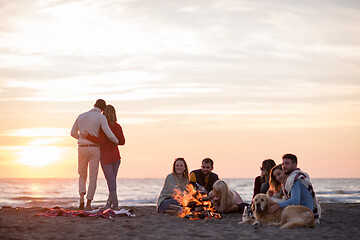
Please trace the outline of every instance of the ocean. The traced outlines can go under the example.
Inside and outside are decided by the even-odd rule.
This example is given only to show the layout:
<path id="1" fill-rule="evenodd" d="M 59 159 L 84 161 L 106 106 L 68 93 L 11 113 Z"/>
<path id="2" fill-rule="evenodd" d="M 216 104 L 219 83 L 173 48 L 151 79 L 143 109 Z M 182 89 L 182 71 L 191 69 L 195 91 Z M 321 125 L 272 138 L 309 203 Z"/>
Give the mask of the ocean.
<path id="1" fill-rule="evenodd" d="M 56 206 L 63 207 L 77 207 L 79 199 L 78 192 L 78 178 L 66 179 L 0 179 L 0 207 L 4 206 L 19 207 L 52 207 Z M 120 206 L 155 206 L 157 198 L 163 186 L 164 179 L 117 179 L 118 189 L 118 194 Z M 354 179 L 312 179 L 314 188 L 320 203 L 360 203 L 360 178 Z M 254 179 L 246 179 L 230 178 L 224 180 L 228 183 L 229 187 L 234 189 L 240 194 L 244 201 L 250 203 L 252 196 Z M 108 191 L 105 179 L 98 179 L 98 183 L 97 188 L 93 202 L 93 206 L 103 206 L 108 196 Z"/>

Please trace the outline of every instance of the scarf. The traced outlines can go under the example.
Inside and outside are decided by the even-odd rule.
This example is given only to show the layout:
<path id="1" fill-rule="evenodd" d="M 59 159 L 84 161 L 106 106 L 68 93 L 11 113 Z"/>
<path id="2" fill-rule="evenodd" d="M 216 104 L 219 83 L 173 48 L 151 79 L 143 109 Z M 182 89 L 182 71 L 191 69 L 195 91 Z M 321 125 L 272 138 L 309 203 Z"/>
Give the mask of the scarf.
<path id="1" fill-rule="evenodd" d="M 288 177 L 284 186 L 284 190 L 285 198 L 288 199 L 291 197 L 291 188 L 292 188 L 295 181 L 300 180 L 304 186 L 308 189 L 313 198 L 314 202 L 314 206 L 313 210 L 314 216 L 315 219 L 318 224 L 320 223 L 321 213 L 321 207 L 319 203 L 314 190 L 308 174 L 302 171 L 298 168 L 293 171 L 292 171 Z"/>

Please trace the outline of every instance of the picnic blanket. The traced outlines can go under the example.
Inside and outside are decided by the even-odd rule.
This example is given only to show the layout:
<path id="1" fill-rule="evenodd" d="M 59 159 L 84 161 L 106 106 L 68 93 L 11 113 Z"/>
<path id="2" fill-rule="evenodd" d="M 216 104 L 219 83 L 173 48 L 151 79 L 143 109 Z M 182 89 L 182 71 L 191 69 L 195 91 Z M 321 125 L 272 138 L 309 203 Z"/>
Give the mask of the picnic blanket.
<path id="1" fill-rule="evenodd" d="M 131 210 L 122 209 L 118 210 L 106 209 L 96 209 L 91 211 L 77 210 L 71 210 L 59 208 L 53 208 L 51 209 L 47 209 L 43 212 L 35 214 L 35 216 L 39 216 L 52 217 L 60 216 L 77 217 L 77 216 L 82 217 L 97 217 L 99 216 L 103 218 L 112 218 L 118 215 L 126 216 L 135 217 L 135 214 L 132 213 Z"/>

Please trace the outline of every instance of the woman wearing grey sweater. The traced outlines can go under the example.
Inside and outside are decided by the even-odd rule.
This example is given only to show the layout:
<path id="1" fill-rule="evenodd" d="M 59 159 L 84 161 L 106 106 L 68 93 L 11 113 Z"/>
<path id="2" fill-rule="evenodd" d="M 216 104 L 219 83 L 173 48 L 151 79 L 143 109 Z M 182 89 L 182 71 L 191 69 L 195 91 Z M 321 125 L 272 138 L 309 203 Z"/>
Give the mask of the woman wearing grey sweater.
<path id="1" fill-rule="evenodd" d="M 175 192 L 175 189 L 182 191 L 185 191 L 187 186 L 189 183 L 189 173 L 188 168 L 186 162 L 183 158 L 176 158 L 173 164 L 173 169 L 172 173 L 168 174 L 165 180 L 163 188 L 157 200 L 157 211 L 160 213 L 164 213 L 164 211 L 169 210 L 171 205 L 180 205 L 180 203 L 172 197 Z"/>

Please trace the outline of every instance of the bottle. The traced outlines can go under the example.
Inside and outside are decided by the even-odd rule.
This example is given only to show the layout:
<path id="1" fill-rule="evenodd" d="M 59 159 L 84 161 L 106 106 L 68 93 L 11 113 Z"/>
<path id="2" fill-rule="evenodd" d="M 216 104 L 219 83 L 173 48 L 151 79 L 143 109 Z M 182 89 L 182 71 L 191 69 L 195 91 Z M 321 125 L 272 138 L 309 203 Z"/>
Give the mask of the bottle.
<path id="1" fill-rule="evenodd" d="M 200 193 L 205 194 L 207 194 L 208 193 L 206 189 L 202 186 L 200 184 L 196 183 L 197 189 Z"/>
<path id="2" fill-rule="evenodd" d="M 248 206 L 245 206 L 244 209 L 242 217 L 242 222 L 246 222 L 244 221 L 248 220 L 249 216 L 249 211 Z"/>

